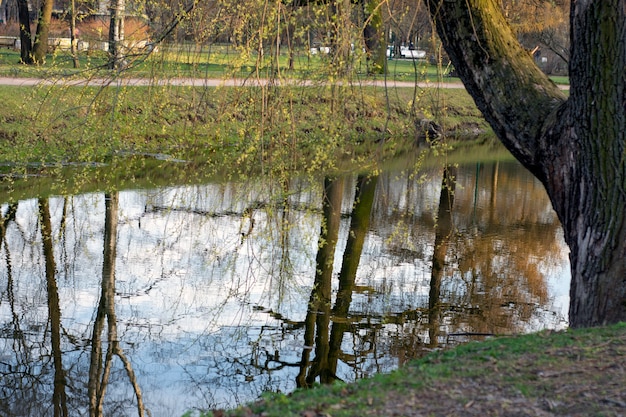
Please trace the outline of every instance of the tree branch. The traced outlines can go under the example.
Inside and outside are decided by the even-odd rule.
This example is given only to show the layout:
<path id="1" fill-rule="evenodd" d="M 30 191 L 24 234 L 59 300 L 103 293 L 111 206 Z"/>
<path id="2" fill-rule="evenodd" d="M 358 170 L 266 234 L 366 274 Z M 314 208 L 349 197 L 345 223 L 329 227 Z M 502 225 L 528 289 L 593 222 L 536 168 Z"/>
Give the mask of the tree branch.
<path id="1" fill-rule="evenodd" d="M 557 86 L 535 65 L 532 55 L 519 44 L 495 0 L 425 0 L 445 48 L 467 90 L 473 98 L 501 141 L 527 168 L 537 175 L 541 173 L 537 158 L 541 134 L 545 131 L 543 121 L 567 100 Z"/>

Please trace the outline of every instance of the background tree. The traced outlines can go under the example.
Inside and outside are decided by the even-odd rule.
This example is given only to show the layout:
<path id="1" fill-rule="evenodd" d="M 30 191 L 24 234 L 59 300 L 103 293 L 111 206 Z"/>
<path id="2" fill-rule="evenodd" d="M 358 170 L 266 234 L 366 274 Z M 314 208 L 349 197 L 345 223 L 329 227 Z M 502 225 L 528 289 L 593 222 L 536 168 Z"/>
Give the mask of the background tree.
<path id="1" fill-rule="evenodd" d="M 367 56 L 370 66 L 367 72 L 381 74 L 385 72 L 386 62 L 386 48 L 385 29 L 383 19 L 382 8 L 383 2 L 380 0 L 366 0 L 364 4 L 365 18 L 365 22 L 363 30 L 363 37 Z"/>
<path id="2" fill-rule="evenodd" d="M 566 71 L 566 66 L 569 59 L 569 3 L 565 0 L 502 0 L 502 6 L 504 14 L 521 44 L 529 50 L 534 51 L 540 66 L 546 73 L 561 72 Z M 541 58 L 545 58 L 545 62 L 541 62 Z"/>
<path id="3" fill-rule="evenodd" d="M 399 53 L 399 47 L 402 45 L 409 46 L 412 42 L 416 48 L 422 48 L 420 40 L 430 38 L 432 25 L 429 14 L 421 2 L 416 2 L 404 0 L 388 0 L 386 3 L 386 13 L 388 14 L 389 28 L 396 52 Z"/>
<path id="4" fill-rule="evenodd" d="M 32 63 L 32 37 L 30 23 L 29 9 L 27 0 L 17 0 L 19 21 L 20 47 L 21 52 L 20 54 L 22 62 L 28 64 Z"/>
<path id="5" fill-rule="evenodd" d="M 76 17 L 76 0 L 70 0 L 69 9 L 69 14 L 70 36 L 70 50 L 73 62 L 74 68 L 78 68 L 79 66 L 77 44 L 78 38 L 77 40 Z"/>
<path id="6" fill-rule="evenodd" d="M 51 22 L 53 6 L 54 0 L 43 0 L 41 4 L 35 37 L 33 45 L 33 62 L 36 64 L 44 64 L 46 54 L 48 50 L 48 40 Z"/>
<path id="7" fill-rule="evenodd" d="M 124 44 L 124 30 L 125 0 L 111 0 L 110 13 L 109 40 L 109 51 L 110 55 L 109 66 L 110 69 L 117 69 L 125 67 Z"/>
<path id="8" fill-rule="evenodd" d="M 518 160 L 542 181 L 563 226 L 565 240 L 569 247 L 572 276 L 570 296 L 570 327 L 592 326 L 626 320 L 626 165 L 624 159 L 626 133 L 626 0 L 602 0 L 572 1 L 571 6 L 571 21 L 570 95 L 568 99 L 536 66 L 531 56 L 517 41 L 496 0 L 469 0 L 457 2 L 438 0 L 426 0 L 440 37 L 463 82 L 499 138 Z"/>

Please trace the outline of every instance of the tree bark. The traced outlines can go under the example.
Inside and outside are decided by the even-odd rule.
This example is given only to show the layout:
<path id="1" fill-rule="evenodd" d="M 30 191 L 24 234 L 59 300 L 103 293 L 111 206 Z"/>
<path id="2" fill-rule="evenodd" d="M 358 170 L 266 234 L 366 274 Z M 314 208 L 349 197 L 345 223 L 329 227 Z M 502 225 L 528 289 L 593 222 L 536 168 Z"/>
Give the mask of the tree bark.
<path id="1" fill-rule="evenodd" d="M 48 41 L 54 0 L 42 0 L 36 32 L 32 55 L 33 57 L 33 63 L 38 64 L 43 64 L 45 61 L 46 54 L 48 50 Z"/>
<path id="2" fill-rule="evenodd" d="M 385 32 L 381 8 L 382 4 L 382 0 L 366 0 L 364 7 L 366 20 L 363 30 L 363 34 L 367 57 L 369 61 L 368 73 L 373 74 L 384 74 L 386 70 L 386 47 Z"/>
<path id="3" fill-rule="evenodd" d="M 70 24 L 70 51 L 72 56 L 73 64 L 74 68 L 79 68 L 78 51 L 78 40 L 76 36 L 77 35 L 76 24 L 76 13 L 75 0 L 70 0 L 70 18 L 69 16 Z"/>
<path id="4" fill-rule="evenodd" d="M 572 277 L 570 315 L 571 324 L 575 326 L 603 324 L 626 320 L 626 230 L 624 226 L 626 211 L 626 168 L 624 156 L 626 138 L 626 0 L 573 1 L 571 14 L 572 40 L 572 57 L 570 63 L 570 74 L 571 93 L 563 145 L 571 150 L 565 153 L 572 162 L 569 168 L 575 181 L 565 182 L 573 177 L 561 174 L 561 179 L 551 187 L 568 203 L 561 208 L 564 213 L 562 220 L 567 241 L 571 250 Z M 569 184 L 569 190 L 562 190 L 560 183 Z"/>
<path id="5" fill-rule="evenodd" d="M 109 65 L 109 69 L 122 69 L 125 65 L 125 57 L 123 52 L 124 28 L 125 0 L 112 0 L 111 3 L 109 37 L 109 52 L 110 56 Z"/>
<path id="6" fill-rule="evenodd" d="M 21 61 L 26 64 L 32 64 L 32 37 L 30 25 L 30 18 L 27 0 L 17 0 L 20 32 L 20 37 Z"/>
<path id="7" fill-rule="evenodd" d="M 569 245 L 572 275 L 570 313 L 570 327 L 594 326 L 626 320 L 626 173 L 624 154 L 624 143 L 626 139 L 626 72 L 626 0 L 572 0 L 571 15 L 572 50 L 570 64 L 570 97 L 566 98 L 534 63 L 530 54 L 519 45 L 504 18 L 496 0 L 425 0 L 443 43 L 461 79 L 499 138 L 518 160 L 542 181 L 563 226 L 565 241 Z"/>

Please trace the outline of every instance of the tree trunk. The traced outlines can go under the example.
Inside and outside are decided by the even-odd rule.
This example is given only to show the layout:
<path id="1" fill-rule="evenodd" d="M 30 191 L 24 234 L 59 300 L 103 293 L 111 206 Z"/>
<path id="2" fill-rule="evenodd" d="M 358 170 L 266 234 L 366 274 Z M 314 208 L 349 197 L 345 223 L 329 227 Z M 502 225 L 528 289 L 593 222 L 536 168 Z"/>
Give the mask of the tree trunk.
<path id="1" fill-rule="evenodd" d="M 21 61 L 26 64 L 32 64 L 32 38 L 28 5 L 27 0 L 17 0 L 20 34 Z"/>
<path id="2" fill-rule="evenodd" d="M 520 162 L 542 181 L 562 224 L 566 241 L 569 246 L 572 274 L 570 316 L 570 327 L 592 326 L 626 320 L 626 177 L 624 146 L 626 131 L 626 0 L 597 0 L 571 1 L 572 56 L 570 63 L 570 97 L 566 98 L 534 63 L 530 54 L 519 45 L 495 0 L 425 0 L 446 50 L 466 87 L 502 142 Z"/>
<path id="3" fill-rule="evenodd" d="M 43 0 L 40 11 L 33 48 L 33 63 L 38 64 L 43 64 L 45 61 L 46 54 L 48 50 L 48 40 L 54 0 Z"/>
<path id="4" fill-rule="evenodd" d="M 112 0 L 111 3 L 109 37 L 109 52 L 110 56 L 109 65 L 109 69 L 122 69 L 125 65 L 125 57 L 123 52 L 124 28 L 125 0 Z"/>
<path id="5" fill-rule="evenodd" d="M 70 0 L 70 35 L 71 45 L 70 49 L 72 57 L 73 63 L 74 68 L 79 68 L 78 51 L 78 40 L 76 36 L 77 35 L 76 22 L 76 13 L 75 0 Z"/>
<path id="6" fill-rule="evenodd" d="M 367 0 L 365 3 L 365 24 L 363 30 L 364 41 L 366 48 L 366 52 L 369 63 L 368 73 L 373 74 L 384 74 L 386 70 L 386 49 L 385 33 L 381 8 L 382 4 L 382 0 Z"/>
<path id="7" fill-rule="evenodd" d="M 570 76 L 571 92 L 563 143 L 567 150 L 546 146 L 552 152 L 560 151 L 562 160 L 568 160 L 570 175 L 563 171 L 554 173 L 558 179 L 550 184 L 553 194 L 560 195 L 560 209 L 567 242 L 571 248 L 572 283 L 571 290 L 570 321 L 572 326 L 597 325 L 626 320 L 626 229 L 624 225 L 626 214 L 626 167 L 624 159 L 624 147 L 626 138 L 626 0 L 597 0 L 592 2 L 573 2 L 571 15 L 572 37 L 572 56 L 570 62 Z"/>

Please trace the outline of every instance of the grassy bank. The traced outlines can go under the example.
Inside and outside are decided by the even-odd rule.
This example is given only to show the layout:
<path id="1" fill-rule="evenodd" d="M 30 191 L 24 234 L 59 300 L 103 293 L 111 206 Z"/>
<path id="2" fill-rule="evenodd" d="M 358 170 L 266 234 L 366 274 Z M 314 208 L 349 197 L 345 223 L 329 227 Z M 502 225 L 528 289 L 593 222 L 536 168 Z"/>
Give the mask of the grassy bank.
<path id="1" fill-rule="evenodd" d="M 222 165 L 237 165 L 243 174 L 250 167 L 265 169 L 286 164 L 293 170 L 333 169 L 342 164 L 359 164 L 375 155 L 380 159 L 406 152 L 416 145 L 431 145 L 437 141 L 428 131 L 434 122 L 449 142 L 469 137 L 475 138 L 490 130 L 467 93 L 463 89 L 445 90 L 410 88 L 344 87 L 327 85 L 282 87 L 187 87 L 165 86 L 129 87 L 71 87 L 58 84 L 33 87 L 0 86 L 0 99 L 5 105 L 0 108 L 0 151 L 5 171 L 81 163 L 105 163 L 130 155 L 150 155 L 160 158 L 215 165 L 216 170 Z"/>
<path id="2" fill-rule="evenodd" d="M 380 375 L 352 384 L 340 384 L 299 391 L 289 395 L 268 395 L 259 402 L 228 412 L 221 410 L 206 413 L 207 416 L 263 416 L 267 417 L 324 416 L 342 417 L 353 416 L 542 416 L 555 415 L 614 416 L 623 415 L 626 409 L 626 377 L 624 363 L 626 356 L 626 323 L 608 327 L 560 332 L 546 332 L 516 337 L 503 337 L 481 342 L 470 343 L 449 351 L 433 353 L 390 374 Z"/>

